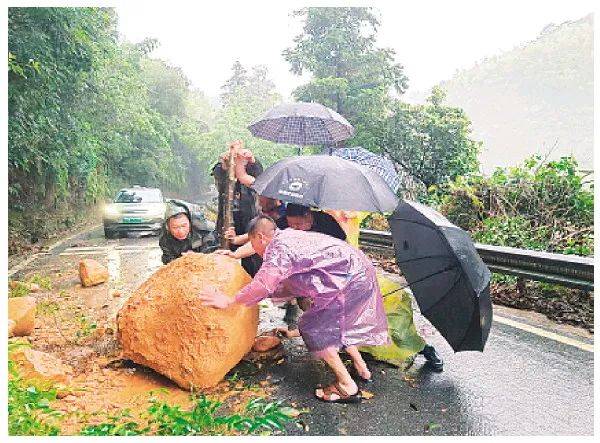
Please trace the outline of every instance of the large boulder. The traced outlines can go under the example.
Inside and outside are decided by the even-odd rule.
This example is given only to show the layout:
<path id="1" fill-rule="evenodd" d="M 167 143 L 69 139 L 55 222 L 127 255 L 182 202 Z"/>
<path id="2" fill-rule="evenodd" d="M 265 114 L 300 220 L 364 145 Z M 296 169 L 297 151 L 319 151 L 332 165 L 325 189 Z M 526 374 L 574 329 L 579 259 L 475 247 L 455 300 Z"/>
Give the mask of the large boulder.
<path id="1" fill-rule="evenodd" d="M 91 259 L 85 259 L 79 262 L 79 273 L 80 279 L 82 286 L 86 287 L 93 286 L 106 282 L 109 278 L 109 274 L 107 268 L 95 260 Z"/>
<path id="2" fill-rule="evenodd" d="M 18 365 L 20 376 L 25 379 L 35 379 L 57 383 L 69 383 L 72 370 L 69 366 L 64 364 L 61 360 L 49 354 L 29 348 L 20 348 L 10 353 L 10 359 Z"/>
<path id="3" fill-rule="evenodd" d="M 8 319 L 8 336 L 9 338 L 14 336 L 14 330 L 16 326 L 16 322 L 13 320 Z"/>
<path id="4" fill-rule="evenodd" d="M 15 324 L 12 329 L 12 336 L 28 336 L 33 332 L 35 324 L 36 302 L 36 298 L 29 296 L 25 296 L 23 297 L 13 297 L 8 299 L 8 319 L 13 321 Z"/>
<path id="5" fill-rule="evenodd" d="M 230 369 L 234 367 L 252 347 L 257 330 L 258 320 L 258 306 L 247 307 L 235 304 L 224 310 L 203 306 L 197 295 L 204 287 L 211 286 L 232 297 L 243 287 L 252 280 L 236 260 L 222 255 L 188 254 L 161 268 L 136 290 L 118 314 L 118 335 L 123 348 L 124 357 L 151 368 L 169 378 L 185 389 L 210 387 L 216 385 Z"/>

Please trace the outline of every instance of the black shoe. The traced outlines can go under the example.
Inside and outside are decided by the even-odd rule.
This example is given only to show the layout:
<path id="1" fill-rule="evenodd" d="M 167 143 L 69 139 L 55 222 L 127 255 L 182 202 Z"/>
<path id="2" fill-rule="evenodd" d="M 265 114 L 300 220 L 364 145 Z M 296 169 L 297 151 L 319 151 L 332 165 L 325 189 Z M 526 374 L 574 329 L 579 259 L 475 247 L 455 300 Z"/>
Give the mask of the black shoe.
<path id="1" fill-rule="evenodd" d="M 300 310 L 297 304 L 287 303 L 286 302 L 285 307 L 286 312 L 283 320 L 287 324 L 289 329 L 297 329 L 298 319 L 300 312 Z"/>
<path id="2" fill-rule="evenodd" d="M 428 364 L 431 368 L 437 372 L 442 372 L 444 364 L 443 361 L 433 346 L 429 345 L 425 345 L 425 347 L 418 353 L 424 356 L 426 360 L 426 364 Z"/>

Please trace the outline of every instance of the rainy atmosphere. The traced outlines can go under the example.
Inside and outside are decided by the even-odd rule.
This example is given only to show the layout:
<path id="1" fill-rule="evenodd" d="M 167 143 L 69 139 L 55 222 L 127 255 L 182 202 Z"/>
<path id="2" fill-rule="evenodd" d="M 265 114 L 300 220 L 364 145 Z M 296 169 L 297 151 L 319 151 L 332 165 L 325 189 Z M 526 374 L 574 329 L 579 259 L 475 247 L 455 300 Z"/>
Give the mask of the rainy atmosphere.
<path id="1" fill-rule="evenodd" d="M 4 436 L 505 436 L 594 436 L 594 174 L 593 155 L 594 1 L 538 2 L 513 1 L 331 2 L 290 1 L 218 2 L 52 2 L 38 5 L 13 0 L 3 9 L 8 55 L 5 113 L 7 190 L 6 236 L 7 410 Z"/>

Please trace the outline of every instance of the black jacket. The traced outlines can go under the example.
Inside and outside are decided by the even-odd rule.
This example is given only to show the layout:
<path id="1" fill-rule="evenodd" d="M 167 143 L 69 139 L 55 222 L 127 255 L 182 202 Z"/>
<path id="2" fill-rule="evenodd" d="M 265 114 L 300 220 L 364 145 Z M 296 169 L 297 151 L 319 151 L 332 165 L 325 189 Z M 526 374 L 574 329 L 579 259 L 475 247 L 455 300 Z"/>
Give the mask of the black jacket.
<path id="1" fill-rule="evenodd" d="M 180 257 L 183 252 L 192 251 L 197 252 L 208 253 L 217 249 L 218 245 L 214 233 L 214 223 L 206 220 L 200 206 L 175 199 L 167 202 L 168 206 L 166 218 L 162 228 L 159 240 L 159 245 L 162 251 L 162 262 L 166 264 Z M 185 213 L 191 221 L 189 236 L 184 240 L 179 240 L 173 237 L 168 230 L 167 223 L 169 218 L 180 213 Z"/>

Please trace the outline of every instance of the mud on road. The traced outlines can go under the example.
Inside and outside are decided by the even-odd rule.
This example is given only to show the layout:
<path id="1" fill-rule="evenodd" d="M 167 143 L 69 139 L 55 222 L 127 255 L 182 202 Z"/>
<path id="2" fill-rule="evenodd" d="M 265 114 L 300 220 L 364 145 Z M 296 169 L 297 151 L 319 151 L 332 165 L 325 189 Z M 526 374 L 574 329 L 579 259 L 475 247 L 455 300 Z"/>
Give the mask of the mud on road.
<path id="1" fill-rule="evenodd" d="M 301 339 L 287 340 L 278 354 L 261 361 L 242 362 L 215 388 L 204 393 L 225 402 L 226 407 L 236 410 L 250 398 L 261 397 L 283 401 L 306 412 L 285 430 L 288 435 L 588 435 L 593 434 L 593 351 L 593 335 L 581 329 L 559 325 L 525 312 L 496 307 L 494 313 L 526 326 L 518 328 L 495 322 L 484 354 L 472 352 L 455 354 L 425 319 L 417 314 L 414 320 L 421 335 L 436 347 L 445 360 L 444 373 L 433 373 L 420 355 L 405 372 L 380 362 L 369 362 L 376 382 L 363 387 L 371 398 L 359 405 L 334 405 L 320 403 L 313 398 L 313 388 L 319 383 L 330 383 L 331 376 L 323 365 L 308 354 Z M 105 240 L 100 229 L 68 241 L 48 254 L 41 256 L 13 275 L 12 279 L 27 280 L 36 275 L 50 278 L 53 289 L 33 294 L 38 300 L 38 313 L 35 330 L 29 339 L 34 349 L 52 353 L 73 368 L 72 391 L 52 405 L 67 414 L 60 431 L 64 434 L 76 434 L 84 425 L 104 422 L 107 416 L 128 409 L 139 414 L 146 409 L 151 393 L 172 404 L 190 405 L 189 394 L 154 372 L 121 359 L 115 328 L 115 315 L 127 298 L 162 263 L 156 237 Z M 94 258 L 109 268 L 110 282 L 91 288 L 81 288 L 78 276 L 78 262 L 84 258 Z M 266 303 L 261 309 L 260 332 L 282 325 L 283 310 Z M 566 336 L 561 342 L 551 338 L 553 333 Z M 568 344 L 586 342 L 582 346 Z"/>

